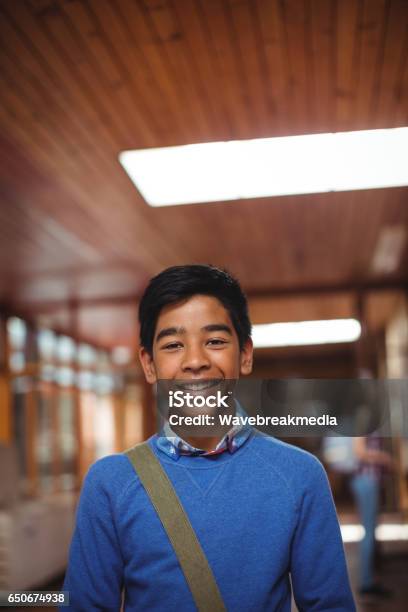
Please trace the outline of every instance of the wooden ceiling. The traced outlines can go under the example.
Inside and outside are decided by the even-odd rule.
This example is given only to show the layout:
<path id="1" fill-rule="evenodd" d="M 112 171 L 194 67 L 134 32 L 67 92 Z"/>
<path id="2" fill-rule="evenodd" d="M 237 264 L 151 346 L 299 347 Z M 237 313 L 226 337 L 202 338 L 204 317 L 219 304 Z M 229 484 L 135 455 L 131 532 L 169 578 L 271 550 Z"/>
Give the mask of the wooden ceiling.
<path id="1" fill-rule="evenodd" d="M 105 345 L 135 341 L 135 302 L 148 278 L 170 264 L 210 262 L 235 272 L 249 293 L 264 296 L 334 287 L 345 290 L 365 286 L 405 287 L 408 281 L 406 248 L 398 269 L 386 276 L 374 273 L 371 266 L 374 250 L 383 227 L 401 225 L 408 228 L 408 188 L 283 197 L 153 209 L 142 200 L 119 164 L 118 153 L 125 149 L 175 145 L 199 142 L 321 132 L 395 127 L 408 124 L 408 1 L 399 0 L 1 0 L 0 11 L 0 302 L 12 309 L 37 314 L 44 313 L 49 324 L 53 305 L 61 309 L 53 323 L 68 331 L 73 326 L 72 310 L 82 305 L 80 332 Z"/>

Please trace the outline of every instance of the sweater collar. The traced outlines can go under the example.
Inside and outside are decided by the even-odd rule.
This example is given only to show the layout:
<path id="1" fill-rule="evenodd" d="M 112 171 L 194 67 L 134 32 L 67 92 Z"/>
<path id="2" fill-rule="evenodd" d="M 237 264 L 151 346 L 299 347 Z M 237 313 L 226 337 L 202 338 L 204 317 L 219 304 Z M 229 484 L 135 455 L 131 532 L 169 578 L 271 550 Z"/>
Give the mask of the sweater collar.
<path id="1" fill-rule="evenodd" d="M 207 451 L 193 446 L 176 434 L 171 428 L 167 421 L 159 433 L 155 443 L 159 449 L 174 460 L 177 461 L 181 455 L 196 456 L 210 456 L 220 454 L 227 451 L 232 454 L 238 450 L 246 441 L 251 433 L 253 427 L 246 425 L 235 425 L 227 432 L 214 449 Z M 239 416 L 247 416 L 241 405 L 237 401 L 237 407 L 236 414 Z"/>

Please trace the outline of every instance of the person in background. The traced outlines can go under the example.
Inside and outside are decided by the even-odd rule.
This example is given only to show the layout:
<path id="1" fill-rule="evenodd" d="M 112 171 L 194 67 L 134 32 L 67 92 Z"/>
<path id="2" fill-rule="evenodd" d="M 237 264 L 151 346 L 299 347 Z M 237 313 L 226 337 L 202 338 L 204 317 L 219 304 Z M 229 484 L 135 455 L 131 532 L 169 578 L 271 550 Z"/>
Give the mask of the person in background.
<path id="1" fill-rule="evenodd" d="M 381 438 L 374 434 L 365 438 L 355 438 L 353 442 L 353 448 L 357 461 L 357 466 L 354 474 L 351 479 L 351 487 L 365 532 L 364 536 L 360 544 L 360 580 L 359 593 L 363 596 L 386 598 L 391 597 L 391 591 L 375 581 L 374 563 L 375 549 L 375 530 L 377 523 L 379 511 L 380 486 L 383 473 L 392 467 L 392 459 L 390 454 L 381 449 Z"/>

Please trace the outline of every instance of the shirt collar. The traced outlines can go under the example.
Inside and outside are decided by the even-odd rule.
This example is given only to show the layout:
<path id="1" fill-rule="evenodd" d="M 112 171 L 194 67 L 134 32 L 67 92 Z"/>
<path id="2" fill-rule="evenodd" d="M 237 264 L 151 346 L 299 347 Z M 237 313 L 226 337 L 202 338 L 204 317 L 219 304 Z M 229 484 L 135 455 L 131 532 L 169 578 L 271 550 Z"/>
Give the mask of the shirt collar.
<path id="1" fill-rule="evenodd" d="M 252 426 L 241 424 L 234 425 L 224 436 L 213 450 L 207 451 L 193 446 L 178 436 L 171 428 L 167 420 L 161 431 L 159 432 L 156 443 L 158 448 L 174 460 L 178 460 L 181 455 L 198 456 L 209 456 L 218 454 L 227 451 L 232 454 L 241 447 L 248 438 L 252 430 Z M 236 416 L 247 416 L 241 405 L 236 400 Z"/>

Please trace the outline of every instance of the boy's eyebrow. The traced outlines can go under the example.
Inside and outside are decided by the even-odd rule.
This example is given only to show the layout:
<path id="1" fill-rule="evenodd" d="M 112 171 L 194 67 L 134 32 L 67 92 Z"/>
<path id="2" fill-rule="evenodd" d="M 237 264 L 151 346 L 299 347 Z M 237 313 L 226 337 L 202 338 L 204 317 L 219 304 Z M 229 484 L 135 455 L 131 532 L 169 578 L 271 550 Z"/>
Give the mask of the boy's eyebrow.
<path id="1" fill-rule="evenodd" d="M 185 330 L 186 331 L 184 327 L 169 327 L 161 330 L 158 334 L 156 338 L 156 342 L 157 342 L 164 337 L 175 335 L 179 335 L 185 333 Z"/>
<path id="2" fill-rule="evenodd" d="M 227 324 L 220 324 L 216 323 L 218 324 L 211 324 L 207 325 L 202 328 L 204 331 L 213 332 L 220 331 L 224 331 L 228 333 L 228 334 L 232 336 L 233 335 L 232 330 Z"/>

